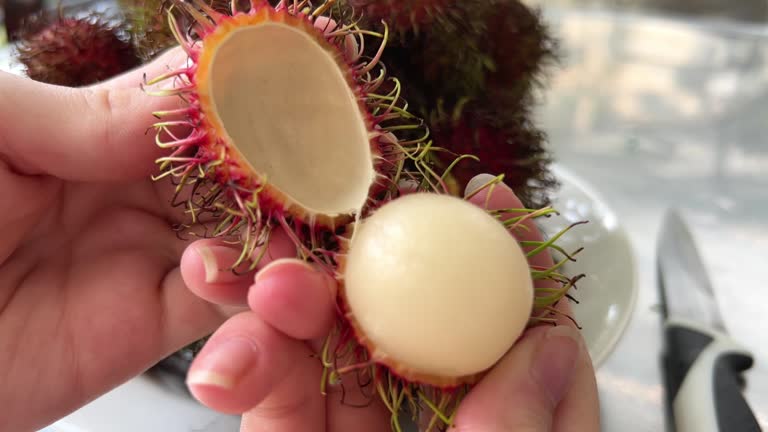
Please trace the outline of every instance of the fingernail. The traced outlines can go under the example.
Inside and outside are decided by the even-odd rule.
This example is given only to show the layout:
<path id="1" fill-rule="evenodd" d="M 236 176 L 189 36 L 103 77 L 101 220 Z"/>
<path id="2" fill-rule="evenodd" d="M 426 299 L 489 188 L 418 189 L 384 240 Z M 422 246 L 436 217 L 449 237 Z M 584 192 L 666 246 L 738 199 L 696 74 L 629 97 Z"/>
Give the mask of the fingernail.
<path id="1" fill-rule="evenodd" d="M 564 325 L 560 325 L 548 330 L 541 340 L 534 354 L 531 369 L 531 373 L 534 379 L 542 388 L 551 399 L 553 406 L 560 402 L 569 388 L 581 348 L 580 336 L 575 328 Z"/>
<path id="2" fill-rule="evenodd" d="M 202 246 L 197 249 L 197 251 L 203 263 L 204 267 L 205 275 L 205 279 L 206 283 L 215 283 L 219 278 L 221 272 L 215 255 L 212 249 L 206 246 Z"/>
<path id="3" fill-rule="evenodd" d="M 485 174 L 480 174 L 472 178 L 467 184 L 465 188 L 464 196 L 466 197 L 471 194 L 475 193 L 481 188 L 489 184 L 497 179 L 498 177 L 490 174 L 484 173 Z"/>
<path id="4" fill-rule="evenodd" d="M 229 389 L 233 389 L 249 369 L 253 368 L 257 360 L 257 353 L 256 346 L 249 340 L 241 337 L 237 337 L 219 344 L 209 353 L 203 357 L 196 360 L 194 367 L 187 377 L 187 386 L 200 385 Z"/>
<path id="5" fill-rule="evenodd" d="M 275 260 L 271 262 L 257 273 L 254 279 L 254 284 L 264 286 L 274 283 L 279 285 L 283 283 L 283 277 L 281 273 L 287 271 L 292 271 L 291 267 L 297 271 L 306 271 L 310 277 L 315 278 L 318 283 L 329 286 L 329 290 L 333 290 L 329 283 L 329 279 L 317 268 L 304 261 L 289 258 Z"/>

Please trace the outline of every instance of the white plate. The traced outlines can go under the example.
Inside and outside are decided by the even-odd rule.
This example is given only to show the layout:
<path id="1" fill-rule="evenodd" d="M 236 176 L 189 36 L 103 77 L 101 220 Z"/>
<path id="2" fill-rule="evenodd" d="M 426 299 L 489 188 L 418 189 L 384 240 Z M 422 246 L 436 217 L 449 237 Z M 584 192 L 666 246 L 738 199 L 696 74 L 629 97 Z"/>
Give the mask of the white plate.
<path id="1" fill-rule="evenodd" d="M 562 166 L 555 166 L 554 170 L 562 185 L 552 205 L 562 214 L 541 224 L 546 234 L 554 233 L 574 222 L 588 220 L 589 224 L 579 226 L 558 242 L 568 250 L 585 246 L 576 263 L 569 263 L 564 270 L 571 275 L 584 273 L 588 276 L 579 283 L 575 296 L 581 303 L 574 306 L 575 317 L 581 326 L 591 355 L 596 367 L 603 362 L 621 336 L 630 318 L 636 299 L 637 289 L 634 260 L 629 241 L 613 212 L 593 190 Z M 235 432 L 239 430 L 239 418 L 235 416 L 224 416 L 203 407 L 181 391 L 147 376 L 141 376 L 107 394 L 54 425 L 48 432 L 156 432 Z"/>
<path id="2" fill-rule="evenodd" d="M 585 278 L 578 282 L 576 290 L 571 293 L 580 303 L 573 306 L 575 318 L 581 327 L 591 356 L 596 367 L 603 363 L 622 335 L 631 317 L 636 301 L 638 288 L 634 254 L 628 237 L 615 214 L 598 194 L 588 185 L 564 167 L 555 164 L 552 170 L 561 183 L 561 187 L 553 200 L 552 206 L 561 214 L 544 221 L 540 225 L 545 234 L 551 235 L 571 224 L 580 221 L 589 221 L 584 225 L 577 226 L 557 242 L 569 252 L 581 247 L 585 248 L 576 258 L 578 262 L 566 264 L 564 272 L 568 275 L 586 274 Z"/>
<path id="3" fill-rule="evenodd" d="M 146 375 L 142 375 L 96 400 L 41 432 L 220 432 L 238 432 L 240 421 L 238 416 L 222 415 L 203 406 L 186 394 L 171 386 Z"/>

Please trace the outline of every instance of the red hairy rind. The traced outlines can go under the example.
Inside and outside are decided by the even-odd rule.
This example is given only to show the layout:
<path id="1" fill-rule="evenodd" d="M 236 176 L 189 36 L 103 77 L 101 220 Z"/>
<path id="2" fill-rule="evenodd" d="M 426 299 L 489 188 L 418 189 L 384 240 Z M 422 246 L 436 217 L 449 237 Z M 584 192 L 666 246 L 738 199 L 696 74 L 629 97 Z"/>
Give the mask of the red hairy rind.
<path id="1" fill-rule="evenodd" d="M 341 49 L 325 36 L 323 30 L 314 26 L 312 21 L 298 14 L 294 15 L 286 9 L 275 9 L 267 4 L 261 4 L 248 13 L 231 17 L 223 17 L 214 30 L 202 36 L 204 47 L 208 39 L 214 37 L 229 25 L 236 27 L 241 24 L 236 22 L 244 17 L 264 15 L 264 21 L 287 23 L 315 36 L 319 40 L 327 40 L 327 49 L 335 51 L 334 56 L 339 65 L 345 69 L 348 84 L 356 93 L 360 111 L 366 115 L 366 127 L 370 132 L 377 119 L 369 114 L 363 102 L 365 94 L 369 93 L 376 84 L 368 85 L 361 85 L 361 77 L 355 66 L 348 64 Z M 200 145 L 200 157 L 205 161 L 222 160 L 226 162 L 216 168 L 217 181 L 224 183 L 233 183 L 243 190 L 247 191 L 260 190 L 269 186 L 266 179 L 255 173 L 226 140 L 219 132 L 224 127 L 220 125 L 214 125 L 212 117 L 205 114 L 205 106 L 201 106 L 198 101 L 199 109 L 196 120 L 202 124 L 204 129 L 208 131 L 207 143 Z M 355 215 L 345 215 L 338 217 L 325 217 L 321 215 L 312 215 L 290 200 L 288 196 L 274 189 L 268 193 L 258 193 L 260 208 L 280 208 L 287 213 L 303 220 L 308 220 L 311 224 L 331 229 L 351 221 Z M 383 156 L 378 134 L 371 141 L 370 146 L 374 158 L 380 160 Z M 193 59 L 199 60 L 202 50 L 192 46 Z M 193 79 L 199 82 L 201 72 L 198 68 Z M 242 198 L 247 200 L 249 192 L 245 192 Z M 377 166 L 386 168 L 381 160 Z"/>
<path id="2" fill-rule="evenodd" d="M 20 36 L 17 59 L 24 66 L 26 75 L 34 80 L 51 84 L 73 87 L 80 87 L 100 82 L 118 75 L 139 65 L 140 61 L 126 37 L 122 27 L 108 21 L 106 17 L 96 13 L 83 17 L 76 17 L 44 13 L 35 17 L 27 23 L 27 28 Z"/>
<path id="3" fill-rule="evenodd" d="M 203 216 L 222 222 L 209 235 L 216 237 L 239 236 L 244 244 L 244 259 L 250 259 L 251 253 L 268 239 L 269 231 L 281 219 L 291 224 L 312 226 L 311 234 L 318 236 L 332 232 L 398 195 L 397 183 L 404 178 L 414 179 L 425 187 L 440 190 L 443 179 L 428 167 L 429 135 L 421 120 L 408 113 L 399 82 L 387 78 L 385 66 L 380 63 L 380 57 L 387 40 L 387 33 L 378 34 L 360 29 L 329 2 L 312 9 L 307 2 L 280 2 L 275 7 L 266 2 L 255 2 L 246 12 L 235 8 L 230 15 L 218 12 L 199 2 L 179 3 L 174 7 L 182 13 L 169 13 L 170 27 L 189 56 L 188 65 L 146 82 L 148 86 L 171 81 L 175 86 L 153 92 L 159 95 L 180 95 L 187 103 L 187 108 L 174 112 L 157 114 L 164 120 L 157 124 L 158 145 L 169 150 L 169 155 L 158 160 L 162 174 L 157 178 L 170 177 L 178 183 L 176 203 L 187 207 L 193 224 Z M 327 215 L 310 213 L 273 186 L 244 159 L 229 139 L 217 117 L 211 114 L 212 107 L 208 92 L 207 64 L 221 39 L 240 25 L 258 25 L 262 22 L 279 22 L 297 29 L 312 37 L 336 62 L 356 100 L 370 138 L 369 143 L 375 180 L 370 186 L 368 201 L 358 214 Z M 369 55 L 365 55 L 366 39 L 381 39 L 381 47 Z M 172 131 L 178 127 L 184 127 L 192 131 L 183 137 Z"/>
<path id="4" fill-rule="evenodd" d="M 509 186 L 526 206 L 533 208 L 543 207 L 548 201 L 548 192 L 558 183 L 547 168 L 552 161 L 551 155 L 542 148 L 542 144 L 545 140 L 545 133 L 536 127 L 524 113 L 502 117 L 481 109 L 474 104 L 470 104 L 463 109 L 457 118 L 449 118 L 435 119 L 431 122 L 433 138 L 437 145 L 450 151 L 435 154 L 444 166 L 453 165 L 450 172 L 456 194 L 461 194 L 470 180 L 479 173 L 491 173 L 504 176 L 503 182 Z M 473 158 L 465 158 L 454 164 L 456 157 L 470 154 Z"/>
<path id="5" fill-rule="evenodd" d="M 393 27 L 396 32 L 408 32 L 420 29 L 430 24 L 438 15 L 442 14 L 445 8 L 453 4 L 457 0 L 347 0 L 350 6 L 359 10 L 367 20 L 386 21 Z"/>
<path id="6" fill-rule="evenodd" d="M 478 150 L 479 163 L 468 160 L 463 161 L 456 171 L 456 189 L 461 189 L 468 178 L 488 170 L 495 174 L 505 174 L 508 182 L 526 205 L 535 208 L 549 204 L 549 194 L 558 186 L 550 171 L 552 156 L 547 146 L 546 135 L 535 122 L 533 112 L 537 102 L 536 91 L 544 88 L 549 71 L 558 62 L 559 48 L 540 12 L 518 0 L 466 0 L 444 4 L 440 14 L 435 15 L 428 31 L 408 31 L 395 38 L 383 58 L 392 72 L 403 80 L 407 98 L 411 103 L 414 111 L 428 120 L 435 146 L 447 149 L 454 154 L 463 154 L 468 146 Z M 477 125 L 496 138 L 465 143 L 462 138 L 454 137 L 453 127 L 461 134 L 463 125 Z M 483 143 L 482 150 L 477 145 Z"/>

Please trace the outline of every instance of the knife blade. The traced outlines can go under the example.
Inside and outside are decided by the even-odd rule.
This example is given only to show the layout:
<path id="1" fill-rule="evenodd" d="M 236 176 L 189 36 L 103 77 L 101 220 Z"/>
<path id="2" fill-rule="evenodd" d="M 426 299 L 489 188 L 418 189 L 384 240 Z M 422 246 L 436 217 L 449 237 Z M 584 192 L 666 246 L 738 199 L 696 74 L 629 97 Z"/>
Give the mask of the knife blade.
<path id="1" fill-rule="evenodd" d="M 669 428 L 678 432 L 761 432 L 760 426 L 743 393 L 743 372 L 751 368 L 754 361 L 752 354 L 728 336 L 707 272 L 686 224 L 676 210 L 670 210 L 664 218 L 657 245 L 657 266 L 664 324 L 665 349 L 663 359 Z"/>

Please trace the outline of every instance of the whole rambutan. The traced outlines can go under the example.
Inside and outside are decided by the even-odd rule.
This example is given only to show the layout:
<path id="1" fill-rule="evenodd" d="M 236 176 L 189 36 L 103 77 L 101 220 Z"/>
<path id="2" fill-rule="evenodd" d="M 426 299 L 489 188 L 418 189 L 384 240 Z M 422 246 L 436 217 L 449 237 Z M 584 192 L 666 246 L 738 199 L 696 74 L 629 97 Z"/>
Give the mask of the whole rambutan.
<path id="1" fill-rule="evenodd" d="M 399 35 L 393 35 L 391 45 L 383 58 L 394 73 L 410 84 L 405 95 L 410 101 L 412 92 L 423 92 L 425 98 L 435 103 L 439 100 L 448 105 L 484 97 L 489 93 L 499 94 L 515 105 L 542 84 L 550 67 L 558 62 L 559 50 L 557 40 L 553 37 L 540 12 L 518 0 L 468 0 L 464 1 L 445 1 L 434 11 L 428 31 L 418 31 L 408 27 Z M 368 0 L 374 5 L 385 6 L 388 0 Z M 379 21 L 363 15 L 363 20 L 374 25 Z"/>
<path id="2" fill-rule="evenodd" d="M 143 62 L 149 61 L 165 50 L 177 44 L 175 37 L 168 27 L 164 12 L 166 0 L 119 0 L 118 4 L 126 20 L 126 28 L 130 36 L 131 42 Z"/>
<path id="3" fill-rule="evenodd" d="M 453 116 L 434 117 L 431 122 L 433 138 L 435 145 L 450 151 L 435 154 L 445 167 L 451 166 L 449 175 L 456 193 L 463 191 L 470 180 L 479 173 L 492 173 L 503 176 L 503 182 L 510 187 L 527 207 L 536 208 L 544 206 L 549 199 L 548 194 L 557 184 L 555 177 L 549 172 L 548 167 L 552 161 L 551 155 L 543 148 L 546 134 L 534 125 L 523 108 L 507 116 L 502 116 L 471 104 L 465 106 Z M 472 156 L 456 161 L 462 154 Z"/>
<path id="4" fill-rule="evenodd" d="M 463 161 L 456 173 L 461 183 L 484 169 L 496 169 L 490 172 L 505 173 L 506 180 L 523 199 L 525 204 L 532 207 L 541 207 L 548 203 L 546 192 L 557 186 L 548 172 L 551 158 L 546 149 L 546 136 L 535 123 L 531 114 L 537 101 L 536 92 L 545 86 L 548 71 L 558 60 L 557 40 L 552 36 L 540 12 L 516 0 L 468 0 L 461 2 L 445 2 L 431 16 L 428 31 L 404 31 L 394 38 L 383 59 L 392 73 L 404 82 L 404 97 L 408 99 L 414 112 L 428 119 L 435 146 L 457 154 L 472 146 L 481 162 Z M 477 123 L 481 118 L 483 123 L 481 134 L 495 139 L 459 139 L 467 126 Z M 385 6 L 386 0 L 370 0 L 375 4 Z M 453 133 L 453 127 L 459 127 L 457 137 Z"/>
<path id="5" fill-rule="evenodd" d="M 113 23 L 102 14 L 94 13 L 84 17 L 44 14 L 36 16 L 28 25 L 18 44 L 17 60 L 25 67 L 26 74 L 32 79 L 46 83 L 74 87 L 90 85 L 116 76 L 139 65 L 140 61 L 124 34 L 124 30 L 120 24 Z"/>
<path id="6" fill-rule="evenodd" d="M 416 31 L 430 24 L 432 20 L 444 13 L 444 8 L 457 2 L 454 0 L 347 0 L 348 5 L 359 10 L 365 19 L 371 21 L 386 21 L 393 29 L 395 33 L 407 33 Z"/>
<path id="7" fill-rule="evenodd" d="M 118 0 L 118 5 L 126 20 L 126 30 L 130 34 L 132 43 L 143 62 L 148 62 L 164 51 L 178 44 L 177 40 L 167 23 L 165 11 L 170 4 L 171 0 Z M 209 0 L 207 3 L 212 9 L 225 14 L 229 7 L 229 2 L 224 0 Z"/>
<path id="8" fill-rule="evenodd" d="M 491 100 L 498 100 L 501 104 L 505 101 L 524 100 L 531 98 L 534 90 L 544 88 L 549 71 L 559 63 L 560 51 L 558 40 L 553 36 L 540 11 L 532 8 L 517 0 L 498 1 L 495 11 L 486 20 L 486 31 L 491 39 L 487 49 L 493 65 L 492 69 L 487 76 L 487 87 Z"/>

